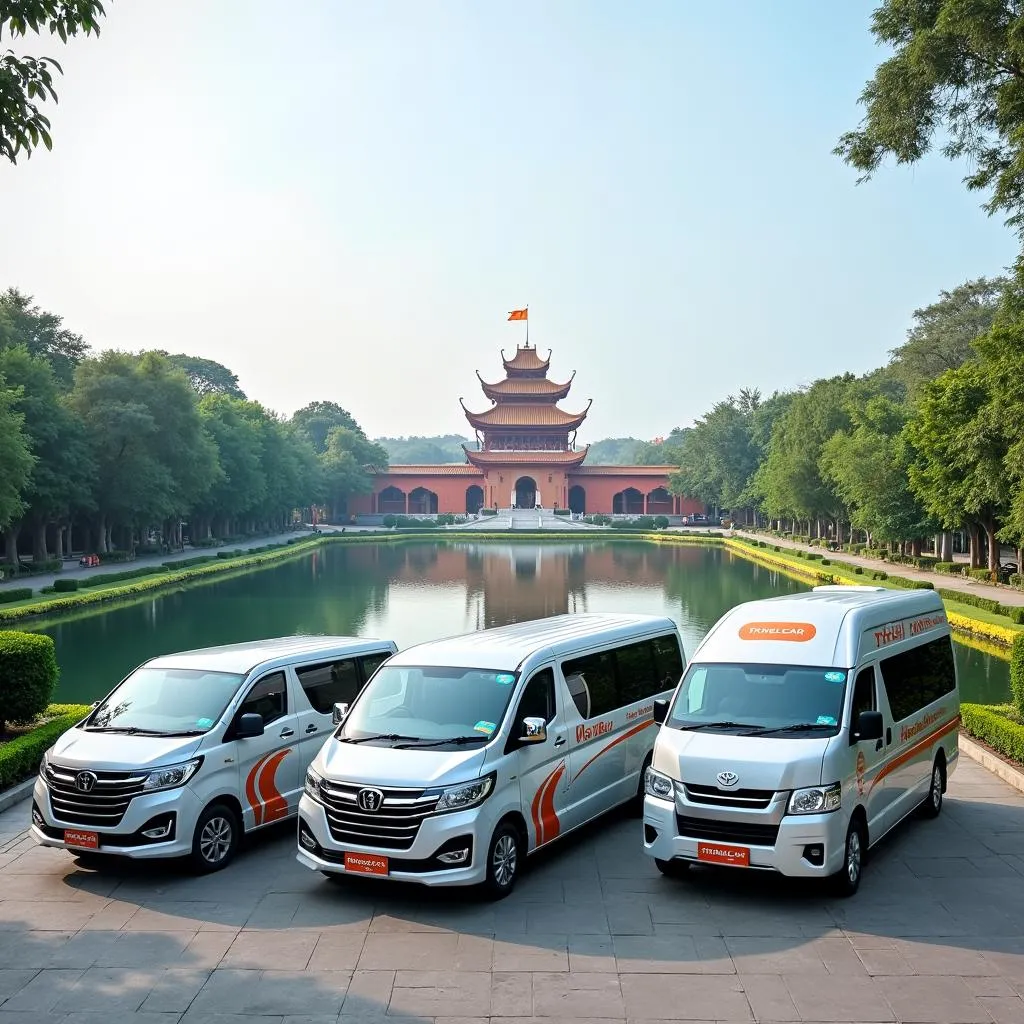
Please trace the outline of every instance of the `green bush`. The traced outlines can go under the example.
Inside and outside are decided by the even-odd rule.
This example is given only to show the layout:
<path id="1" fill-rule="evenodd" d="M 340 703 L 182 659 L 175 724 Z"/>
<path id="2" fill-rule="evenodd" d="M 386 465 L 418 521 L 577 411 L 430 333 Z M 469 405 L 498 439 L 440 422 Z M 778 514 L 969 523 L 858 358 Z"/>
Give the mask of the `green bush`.
<path id="1" fill-rule="evenodd" d="M 998 753 L 1011 760 L 1024 765 L 1024 725 L 1020 721 L 1019 713 L 1010 705 L 1001 705 L 993 706 L 964 703 L 961 707 L 961 716 L 963 727 L 968 734 L 983 741 Z"/>
<path id="2" fill-rule="evenodd" d="M 168 571 L 166 566 L 174 563 L 165 563 L 164 565 L 139 567 L 135 569 L 117 571 L 92 575 L 80 581 L 80 588 L 91 588 L 112 583 L 146 576 Z"/>
<path id="3" fill-rule="evenodd" d="M 485 516 L 497 516 L 497 509 L 491 508 L 480 508 L 480 515 Z"/>
<path id="4" fill-rule="evenodd" d="M 31 587 L 20 587 L 0 591 L 0 604 L 11 603 L 32 598 L 33 591 Z"/>
<path id="5" fill-rule="evenodd" d="M 966 573 L 973 579 L 985 582 L 995 582 L 994 574 L 991 570 L 982 568 L 977 569 L 969 568 Z"/>
<path id="6" fill-rule="evenodd" d="M 1004 605 L 1004 610 L 1012 622 L 1019 625 L 1024 625 L 1024 607 L 1019 606 L 1005 607 Z"/>
<path id="7" fill-rule="evenodd" d="M 77 591 L 81 582 L 74 578 L 58 578 L 54 583 L 53 587 L 54 591 L 60 593 Z"/>
<path id="8" fill-rule="evenodd" d="M 661 530 L 666 529 L 669 525 L 669 521 L 667 517 L 663 515 L 655 516 L 654 523 L 655 528 Z"/>
<path id="9" fill-rule="evenodd" d="M 90 709 L 86 706 L 66 705 L 51 705 L 45 712 L 57 716 L 28 733 L 0 746 L 0 790 L 8 788 L 33 775 L 38 769 L 44 753 L 65 732 L 88 714 Z"/>
<path id="10" fill-rule="evenodd" d="M 933 570 L 939 573 L 954 575 L 962 575 L 962 571 L 964 567 L 961 563 L 938 561 L 933 565 Z"/>
<path id="11" fill-rule="evenodd" d="M 830 565 L 832 564 L 830 559 L 822 557 L 820 564 L 823 566 Z"/>
<path id="12" fill-rule="evenodd" d="M 857 565 L 853 567 L 853 572 L 858 575 L 862 575 L 864 573 L 864 569 L 861 565 Z"/>
<path id="13" fill-rule="evenodd" d="M 134 552 L 126 550 L 115 549 L 104 553 L 100 553 L 99 557 L 101 564 L 116 563 L 121 563 L 129 561 L 134 558 Z"/>
<path id="14" fill-rule="evenodd" d="M 1017 589 L 1024 589 L 1024 575 L 1018 573 L 1010 574 L 1008 581 L 1009 585 Z"/>
<path id="15" fill-rule="evenodd" d="M 1010 672 L 1010 683 L 1013 700 L 1019 715 L 1024 716 L 1024 635 L 1015 637 L 1011 651 Z"/>
<path id="16" fill-rule="evenodd" d="M 961 604 L 979 608 L 995 614 L 1004 614 L 1004 609 L 998 600 L 973 593 L 950 590 L 940 588 L 937 592 L 945 601 L 957 602 Z"/>
<path id="17" fill-rule="evenodd" d="M 0 678 L 3 684 L 0 688 L 0 731 L 6 722 L 22 723 L 30 721 L 44 711 L 48 705 L 59 676 L 53 639 L 46 635 L 9 631 L 0 633 Z"/>

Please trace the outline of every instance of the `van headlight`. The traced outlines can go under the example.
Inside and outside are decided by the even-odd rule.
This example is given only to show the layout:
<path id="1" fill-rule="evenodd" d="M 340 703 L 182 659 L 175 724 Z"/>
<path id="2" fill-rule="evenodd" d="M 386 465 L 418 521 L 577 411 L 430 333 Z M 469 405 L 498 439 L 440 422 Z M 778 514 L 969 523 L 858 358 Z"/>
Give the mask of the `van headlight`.
<path id="1" fill-rule="evenodd" d="M 54 747 L 52 746 L 43 753 L 40 763 L 39 770 L 39 775 L 45 778 L 47 769 L 49 765 L 49 759 Z"/>
<path id="2" fill-rule="evenodd" d="M 672 779 L 648 766 L 645 773 L 644 782 L 644 789 L 646 794 L 659 799 L 668 800 L 674 800 L 675 785 Z"/>
<path id="3" fill-rule="evenodd" d="M 793 815 L 833 812 L 841 807 L 841 783 L 837 782 L 827 786 L 811 787 L 793 791 L 789 800 L 788 813 Z"/>
<path id="4" fill-rule="evenodd" d="M 150 772 L 143 786 L 143 792 L 150 792 L 181 787 L 191 779 L 201 766 L 203 758 L 199 757 L 180 764 L 159 768 Z"/>
<path id="5" fill-rule="evenodd" d="M 307 770 L 305 777 L 304 788 L 305 795 L 318 802 L 322 802 L 320 788 L 324 778 L 311 768 Z"/>
<path id="6" fill-rule="evenodd" d="M 483 802 L 492 792 L 496 778 L 496 772 L 487 776 L 469 783 L 446 788 L 442 791 L 434 810 L 438 813 L 456 811 L 470 808 Z"/>

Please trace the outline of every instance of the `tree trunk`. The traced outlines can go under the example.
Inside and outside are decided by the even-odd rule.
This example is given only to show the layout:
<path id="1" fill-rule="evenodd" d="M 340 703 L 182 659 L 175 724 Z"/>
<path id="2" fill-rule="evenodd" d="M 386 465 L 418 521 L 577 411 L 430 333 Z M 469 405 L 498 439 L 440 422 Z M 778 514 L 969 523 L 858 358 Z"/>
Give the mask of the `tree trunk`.
<path id="1" fill-rule="evenodd" d="M 54 557 L 59 560 L 63 561 L 65 551 L 64 544 L 64 532 L 65 528 L 62 524 L 58 522 L 55 529 L 55 552 Z"/>
<path id="2" fill-rule="evenodd" d="M 18 555 L 18 543 L 21 527 L 20 521 L 10 524 L 5 533 L 5 544 L 6 560 L 15 571 L 20 565 Z"/>
<path id="3" fill-rule="evenodd" d="M 997 571 L 1000 565 L 1001 544 L 996 537 L 997 524 L 991 521 L 986 526 L 986 536 L 988 547 L 988 568 L 993 571 Z"/>
<path id="4" fill-rule="evenodd" d="M 967 530 L 969 545 L 969 551 L 970 567 L 976 569 L 981 567 L 981 542 L 982 532 L 978 526 L 972 524 Z"/>
<path id="5" fill-rule="evenodd" d="M 108 552 L 108 531 L 106 514 L 101 512 L 97 515 L 96 528 L 96 554 L 103 554 Z"/>
<path id="6" fill-rule="evenodd" d="M 46 522 L 35 519 L 32 524 L 33 556 L 33 563 L 38 564 L 48 560 L 47 539 L 46 534 L 47 530 L 47 526 Z"/>

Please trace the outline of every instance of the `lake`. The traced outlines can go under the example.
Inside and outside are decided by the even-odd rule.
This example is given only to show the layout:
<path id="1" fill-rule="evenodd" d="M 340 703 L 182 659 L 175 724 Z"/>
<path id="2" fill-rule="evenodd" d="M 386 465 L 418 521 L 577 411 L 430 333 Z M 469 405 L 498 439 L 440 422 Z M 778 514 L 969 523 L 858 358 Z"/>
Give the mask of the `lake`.
<path id="1" fill-rule="evenodd" d="M 54 638 L 62 674 L 55 700 L 88 703 L 101 697 L 133 667 L 155 655 L 199 647 L 300 633 L 374 636 L 394 640 L 401 646 L 490 626 L 568 612 L 609 611 L 666 614 L 678 622 L 688 655 L 723 612 L 743 601 L 806 590 L 806 586 L 720 548 L 610 541 L 572 543 L 426 542 L 333 544 L 268 568 L 160 594 L 143 601 L 56 622 L 39 630 Z M 987 703 L 1006 701 L 1009 694 L 1009 665 L 1004 661 L 957 643 L 963 700 Z"/>

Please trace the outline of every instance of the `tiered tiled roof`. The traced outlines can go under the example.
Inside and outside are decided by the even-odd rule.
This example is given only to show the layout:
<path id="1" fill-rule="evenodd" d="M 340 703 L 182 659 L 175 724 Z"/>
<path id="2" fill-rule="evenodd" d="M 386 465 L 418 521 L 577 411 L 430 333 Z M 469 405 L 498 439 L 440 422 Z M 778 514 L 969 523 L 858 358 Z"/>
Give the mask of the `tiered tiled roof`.
<path id="1" fill-rule="evenodd" d="M 590 404 L 580 413 L 570 413 L 562 410 L 552 403 L 536 404 L 519 403 L 499 404 L 481 413 L 473 413 L 462 404 L 469 423 L 476 429 L 484 430 L 491 427 L 528 428 L 547 427 L 565 431 L 576 430 L 585 419 L 589 410 Z"/>
<path id="2" fill-rule="evenodd" d="M 542 360 L 539 356 L 535 347 L 526 346 L 518 347 L 515 355 L 511 360 L 506 358 L 502 350 L 502 355 L 505 371 L 511 376 L 545 376 L 549 367 L 551 355 L 550 349 L 547 358 Z"/>
<path id="3" fill-rule="evenodd" d="M 524 464 L 570 467 L 579 467 L 586 456 L 589 446 L 578 451 L 545 451 L 541 452 L 476 450 L 464 444 L 467 457 L 473 466 L 482 468 L 519 463 Z"/>
<path id="4" fill-rule="evenodd" d="M 496 383 L 489 383 L 477 372 L 484 394 L 493 401 L 524 402 L 556 402 L 568 396 L 576 371 L 566 383 L 558 383 L 542 377 L 508 377 Z"/>

